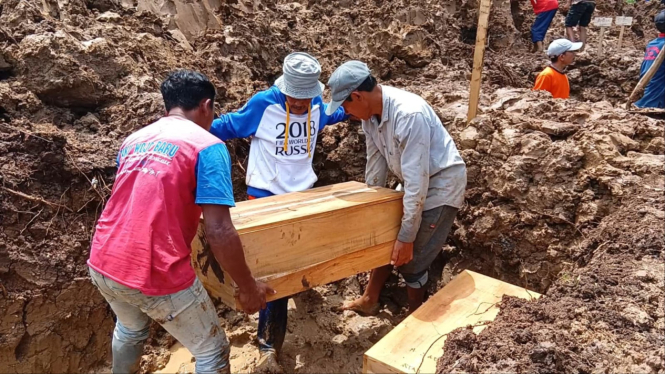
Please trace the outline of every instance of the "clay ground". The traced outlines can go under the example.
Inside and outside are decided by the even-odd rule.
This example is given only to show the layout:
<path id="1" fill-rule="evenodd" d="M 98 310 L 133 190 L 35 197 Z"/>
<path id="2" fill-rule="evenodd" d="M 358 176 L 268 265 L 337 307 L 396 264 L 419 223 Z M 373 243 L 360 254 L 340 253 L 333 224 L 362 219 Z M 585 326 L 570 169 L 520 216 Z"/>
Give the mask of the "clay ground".
<path id="1" fill-rule="evenodd" d="M 597 28 L 590 29 L 591 45 L 568 70 L 573 98 L 565 102 L 529 90 L 539 71 L 549 63 L 545 57 L 528 53 L 530 25 L 534 17 L 527 1 L 512 9 L 508 0 L 493 1 L 480 116 L 467 127 L 465 119 L 476 29 L 477 0 L 298 1 L 64 0 L 0 0 L 0 311 L 0 373 L 108 371 L 113 314 L 87 277 L 85 265 L 94 224 L 113 186 L 115 154 L 123 138 L 163 114 L 158 85 L 169 71 L 183 66 L 205 72 L 218 88 L 218 111 L 238 110 L 254 92 L 267 88 L 280 73 L 282 58 L 296 49 L 314 54 L 322 62 L 324 83 L 337 65 L 352 57 L 367 62 L 381 82 L 419 93 L 435 108 L 468 164 L 468 191 L 450 239 L 433 268 L 432 293 L 465 268 L 544 293 L 545 297 L 532 304 L 506 298 L 496 321 L 477 337 L 462 329 L 450 335 L 438 366 L 441 372 L 665 372 L 662 338 L 665 333 L 664 235 L 665 227 L 664 115 L 623 110 L 623 103 L 638 79 L 644 45 L 657 34 L 650 20 L 660 5 L 655 1 L 629 6 L 619 2 L 599 2 L 597 16 L 632 15 L 636 23 L 625 32 L 623 49 L 616 48 L 619 29 L 610 29 L 605 40 L 605 54 L 599 54 Z M 394 276 L 382 296 L 383 309 L 376 318 L 335 311 L 339 304 L 360 294 L 368 279 L 366 273 L 296 296 L 290 304 L 289 331 L 281 359 L 288 372 L 361 372 L 362 354 L 405 317 L 406 294 L 400 280 Z M 351 180 L 363 181 L 364 137 L 356 123 L 343 123 L 324 130 L 313 161 L 321 185 Z M 232 370 L 250 372 L 256 360 L 256 316 L 246 316 L 219 306 L 219 316 L 232 343 Z M 159 371 L 169 359 L 173 339 L 155 324 L 142 364 L 142 372 Z M 230 141 L 236 199 L 243 200 L 248 141 Z M 563 16 L 558 14 L 547 38 L 563 36 Z"/>

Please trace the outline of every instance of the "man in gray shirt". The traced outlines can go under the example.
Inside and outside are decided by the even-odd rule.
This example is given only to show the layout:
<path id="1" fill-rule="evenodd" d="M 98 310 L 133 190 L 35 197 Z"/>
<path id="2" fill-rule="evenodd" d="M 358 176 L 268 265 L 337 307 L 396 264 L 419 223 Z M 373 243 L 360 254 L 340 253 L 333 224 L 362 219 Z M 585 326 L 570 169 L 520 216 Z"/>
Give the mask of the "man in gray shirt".
<path id="1" fill-rule="evenodd" d="M 394 266 L 398 268 L 407 285 L 410 313 L 423 303 L 429 267 L 444 245 L 457 213 L 463 202 L 466 183 L 466 167 L 452 139 L 431 107 L 419 96 L 390 86 L 378 85 L 366 64 L 359 61 L 349 61 L 339 67 L 332 75 L 328 83 L 332 93 L 332 101 L 327 110 L 333 113 L 341 104 L 347 113 L 362 120 L 362 128 L 366 136 L 367 155 L 366 178 L 367 185 L 385 186 L 388 169 L 397 176 L 404 184 L 403 213 L 401 228 L 392 253 L 391 264 L 372 271 L 369 283 L 362 297 L 344 305 L 343 309 L 355 310 L 364 314 L 376 314 L 379 310 L 379 295 Z"/>

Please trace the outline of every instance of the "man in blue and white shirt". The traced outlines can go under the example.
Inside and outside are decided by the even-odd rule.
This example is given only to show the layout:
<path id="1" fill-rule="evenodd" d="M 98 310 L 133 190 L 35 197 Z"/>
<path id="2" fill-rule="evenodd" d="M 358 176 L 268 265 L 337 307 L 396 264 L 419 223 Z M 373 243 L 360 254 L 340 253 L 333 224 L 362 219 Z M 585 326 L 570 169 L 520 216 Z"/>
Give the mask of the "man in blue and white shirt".
<path id="1" fill-rule="evenodd" d="M 319 62 L 309 54 L 296 52 L 286 57 L 283 66 L 283 75 L 277 79 L 274 86 L 253 96 L 246 105 L 237 112 L 225 114 L 214 120 L 210 132 L 223 140 L 252 137 L 246 180 L 249 199 L 260 198 L 291 192 L 298 192 L 310 189 L 318 179 L 312 168 L 312 160 L 318 135 L 324 126 L 341 122 L 347 118 L 342 107 L 328 115 L 321 96 L 324 86 L 319 80 L 321 69 Z M 281 348 L 285 337 L 287 324 L 287 298 L 268 303 L 267 308 L 260 311 L 259 318 L 258 339 L 261 356 L 257 370 L 275 372 L 283 371 L 277 361 L 277 353 Z"/>

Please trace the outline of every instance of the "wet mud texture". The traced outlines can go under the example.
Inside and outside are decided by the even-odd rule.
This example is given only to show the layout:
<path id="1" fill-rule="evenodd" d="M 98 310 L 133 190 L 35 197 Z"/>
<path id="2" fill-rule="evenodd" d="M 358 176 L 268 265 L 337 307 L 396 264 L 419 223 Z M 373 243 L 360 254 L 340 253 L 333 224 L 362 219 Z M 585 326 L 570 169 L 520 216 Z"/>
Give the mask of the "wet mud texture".
<path id="1" fill-rule="evenodd" d="M 367 62 L 381 82 L 417 92 L 431 103 L 456 141 L 469 167 L 469 191 L 450 241 L 436 267 L 432 293 L 465 267 L 543 292 L 558 292 L 566 274 L 592 274 L 593 250 L 603 242 L 588 242 L 601 227 L 612 241 L 595 252 L 618 250 L 620 226 L 609 226 L 610 218 L 636 204 L 634 195 L 649 197 L 645 186 L 663 186 L 663 121 L 614 108 L 636 82 L 643 48 L 654 33 L 650 18 L 656 5 L 641 5 L 635 10 L 636 24 L 626 35 L 627 50 L 599 56 L 590 48 L 569 71 L 575 99 L 566 105 L 527 90 L 548 60 L 527 52 L 531 12 L 527 3 L 517 10 L 525 18 L 520 25 L 506 0 L 494 2 L 484 76 L 481 116 L 468 129 L 464 124 L 475 37 L 478 2 L 473 0 L 411 2 L 400 0 L 361 3 L 348 0 L 321 2 L 200 1 L 18 0 L 5 0 L 0 5 L 0 310 L 0 372 L 90 372 L 108 365 L 113 317 L 102 297 L 89 282 L 85 265 L 95 222 L 109 196 L 115 171 L 115 156 L 122 138 L 164 114 L 158 86 L 169 70 L 184 67 L 206 72 L 218 89 L 217 110 L 238 110 L 254 92 L 267 88 L 280 73 L 282 58 L 294 50 L 311 52 L 322 62 L 324 83 L 337 64 L 353 57 Z M 360 372 L 363 353 L 402 319 L 406 300 L 403 284 L 394 277 L 382 297 L 383 309 L 378 318 L 334 311 L 343 300 L 359 296 L 368 279 L 365 274 L 297 296 L 290 307 L 289 333 L 281 359 L 288 371 Z M 324 130 L 314 158 L 319 185 L 363 179 L 365 145 L 358 124 L 343 123 Z M 221 308 L 219 314 L 232 342 L 232 357 L 239 370 L 251 370 L 256 358 L 256 320 Z M 163 367 L 173 340 L 155 325 L 141 366 L 145 373 Z M 244 172 L 250 145 L 246 139 L 228 142 L 233 159 L 234 189 L 238 200 L 245 199 Z M 635 309 L 615 309 L 619 315 L 638 316 L 644 329 L 662 332 L 662 320 L 640 301 L 644 295 L 631 286 L 622 290 L 621 301 L 639 306 L 654 322 L 650 325 Z M 620 371 L 625 363 L 614 363 L 615 351 L 629 343 L 605 340 L 608 367 Z M 645 207 L 662 213 L 659 195 Z M 633 233 L 635 242 L 650 240 L 645 230 Z M 523 351 L 510 358 L 519 363 L 531 356 Z M 598 257 L 600 267 L 613 256 Z M 625 322 L 626 333 L 639 329 Z M 583 292 L 574 282 L 569 292 Z M 643 221 L 652 228 L 657 220 Z M 548 328 L 557 329 L 550 318 Z"/>
<path id="2" fill-rule="evenodd" d="M 477 336 L 469 329 L 456 330 L 447 337 L 443 357 L 439 360 L 437 371 L 441 373 L 519 372 L 530 373 L 548 373 L 555 372 L 578 373 L 613 372 L 636 373 L 661 373 L 665 370 L 662 338 L 665 331 L 663 277 L 665 270 L 663 263 L 664 234 L 663 230 L 664 206 L 662 194 L 638 188 L 631 197 L 625 198 L 625 205 L 604 218 L 599 226 L 586 232 L 586 237 L 580 244 L 582 265 L 576 269 L 561 272 L 559 278 L 542 299 L 531 303 L 520 299 L 505 297 L 500 304 L 501 311 L 495 321 Z"/>

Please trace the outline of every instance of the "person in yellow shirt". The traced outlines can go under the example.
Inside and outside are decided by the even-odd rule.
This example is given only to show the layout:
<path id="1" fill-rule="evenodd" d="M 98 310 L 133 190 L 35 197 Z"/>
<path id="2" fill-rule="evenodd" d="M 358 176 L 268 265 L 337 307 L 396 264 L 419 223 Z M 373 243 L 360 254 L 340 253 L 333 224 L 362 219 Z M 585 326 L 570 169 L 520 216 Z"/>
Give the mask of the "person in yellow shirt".
<path id="1" fill-rule="evenodd" d="M 574 62 L 576 53 L 584 44 L 580 42 L 574 43 L 566 39 L 557 39 L 550 44 L 547 51 L 547 54 L 551 61 L 551 65 L 544 69 L 538 76 L 533 89 L 536 90 L 544 90 L 550 92 L 554 98 L 567 99 L 570 94 L 570 88 L 568 79 L 564 72 L 565 68 Z"/>

